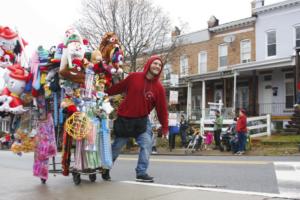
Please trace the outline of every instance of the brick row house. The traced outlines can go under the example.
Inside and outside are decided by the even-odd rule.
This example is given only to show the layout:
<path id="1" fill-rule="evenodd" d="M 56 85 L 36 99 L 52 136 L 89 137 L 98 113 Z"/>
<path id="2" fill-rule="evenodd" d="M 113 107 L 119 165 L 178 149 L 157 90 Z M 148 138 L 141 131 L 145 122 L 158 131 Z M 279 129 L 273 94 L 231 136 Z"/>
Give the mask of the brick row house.
<path id="1" fill-rule="evenodd" d="M 253 116 L 258 115 L 271 114 L 274 118 L 287 119 L 292 113 L 293 106 L 295 102 L 295 94 L 296 90 L 295 83 L 295 72 L 296 68 L 295 55 L 295 47 L 300 46 L 300 0 L 289 0 L 274 4 L 265 6 L 263 0 L 256 0 L 251 3 L 252 9 L 252 13 L 251 17 L 219 25 L 218 21 L 215 17 L 211 17 L 208 22 L 208 28 L 206 29 L 187 34 L 174 36 L 179 42 L 176 55 L 170 56 L 165 66 L 164 73 L 164 81 L 167 91 L 174 90 L 179 91 L 179 102 L 177 106 L 178 111 L 186 112 L 189 118 L 193 120 L 199 120 L 204 106 L 207 113 L 208 102 L 218 102 L 220 99 L 224 104 L 224 115 L 228 117 L 232 117 L 232 111 L 236 111 L 239 107 L 247 110 L 248 114 Z M 169 83 L 170 74 L 179 74 L 179 84 L 175 87 L 171 87 Z M 202 101 L 206 102 L 202 105 Z"/>

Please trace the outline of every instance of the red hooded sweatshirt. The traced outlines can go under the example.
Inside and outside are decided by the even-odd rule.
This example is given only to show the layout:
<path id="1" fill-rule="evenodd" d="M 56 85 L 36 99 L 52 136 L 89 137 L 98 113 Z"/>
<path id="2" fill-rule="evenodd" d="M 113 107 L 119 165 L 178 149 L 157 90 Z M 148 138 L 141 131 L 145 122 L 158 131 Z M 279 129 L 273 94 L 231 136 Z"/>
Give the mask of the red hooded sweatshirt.
<path id="1" fill-rule="evenodd" d="M 133 118 L 142 117 L 149 115 L 153 108 L 155 107 L 158 117 L 159 121 L 162 126 L 162 130 L 165 135 L 168 131 L 168 117 L 166 97 L 165 91 L 162 85 L 159 80 L 160 74 L 163 68 L 163 65 L 159 74 L 151 80 L 146 79 L 146 74 L 150 68 L 150 66 L 154 60 L 160 60 L 162 64 L 162 62 L 160 58 L 156 56 L 152 56 L 147 62 L 144 66 L 143 72 L 134 72 L 130 74 L 123 80 L 117 84 L 108 89 L 106 93 L 110 95 L 114 95 L 122 93 L 126 93 L 125 99 L 121 103 L 118 109 L 118 116 Z"/>

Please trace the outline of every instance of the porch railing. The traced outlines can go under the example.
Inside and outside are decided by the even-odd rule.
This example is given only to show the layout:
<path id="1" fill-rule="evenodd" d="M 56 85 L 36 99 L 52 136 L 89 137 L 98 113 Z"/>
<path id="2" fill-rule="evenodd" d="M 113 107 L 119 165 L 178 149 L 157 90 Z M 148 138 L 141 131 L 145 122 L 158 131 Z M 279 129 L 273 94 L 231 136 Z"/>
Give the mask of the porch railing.
<path id="1" fill-rule="evenodd" d="M 290 115 L 294 112 L 292 107 L 288 107 L 287 108 L 286 103 L 259 103 L 255 105 L 248 105 L 248 106 L 244 108 L 247 112 L 248 117 L 249 116 L 255 116 L 259 115 L 260 116 L 269 114 L 272 115 Z M 201 108 L 195 108 L 191 110 L 191 120 L 193 121 L 197 121 L 201 119 L 202 115 L 202 113 Z M 232 111 L 232 107 L 226 107 L 222 109 L 222 114 L 225 120 L 226 119 L 233 118 Z M 207 107 L 205 110 L 205 117 L 209 116 L 209 110 Z M 238 105 L 237 108 L 238 110 Z"/>
<path id="2" fill-rule="evenodd" d="M 286 103 L 258 103 L 258 107 L 259 115 L 271 114 L 272 115 L 281 115 L 292 114 L 293 112 L 293 107 L 291 106 L 287 106 Z"/>

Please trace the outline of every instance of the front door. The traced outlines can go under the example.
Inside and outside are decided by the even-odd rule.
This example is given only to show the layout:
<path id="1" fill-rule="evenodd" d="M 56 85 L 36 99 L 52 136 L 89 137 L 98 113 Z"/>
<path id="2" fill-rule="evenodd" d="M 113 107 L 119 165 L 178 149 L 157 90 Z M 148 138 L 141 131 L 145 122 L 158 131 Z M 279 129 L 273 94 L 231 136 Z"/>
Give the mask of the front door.
<path id="1" fill-rule="evenodd" d="M 242 108 L 248 110 L 249 108 L 249 88 L 246 86 L 241 86 L 243 87 L 238 87 L 237 90 L 237 108 Z"/>
<path id="2" fill-rule="evenodd" d="M 262 92 L 262 103 L 261 101 L 259 105 L 260 109 L 260 114 L 271 114 L 272 112 L 272 88 L 271 81 L 264 81 L 262 85 L 263 89 L 262 87 L 263 94 Z"/>

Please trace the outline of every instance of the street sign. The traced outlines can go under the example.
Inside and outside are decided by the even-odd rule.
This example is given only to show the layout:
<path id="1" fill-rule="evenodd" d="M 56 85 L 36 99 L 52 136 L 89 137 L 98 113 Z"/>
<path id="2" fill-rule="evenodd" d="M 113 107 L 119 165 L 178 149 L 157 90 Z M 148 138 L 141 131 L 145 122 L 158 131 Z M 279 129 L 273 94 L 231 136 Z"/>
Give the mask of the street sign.
<path id="1" fill-rule="evenodd" d="M 170 90 L 169 103 L 172 104 L 178 104 L 178 91 L 174 91 Z"/>

